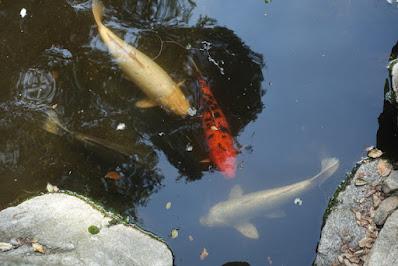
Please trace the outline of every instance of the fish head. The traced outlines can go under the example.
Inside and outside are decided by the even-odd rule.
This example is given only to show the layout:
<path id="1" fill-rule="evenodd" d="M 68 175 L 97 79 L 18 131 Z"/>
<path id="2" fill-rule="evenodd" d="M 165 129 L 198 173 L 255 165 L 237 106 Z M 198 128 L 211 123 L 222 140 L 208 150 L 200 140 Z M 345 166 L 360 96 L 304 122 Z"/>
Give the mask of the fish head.
<path id="1" fill-rule="evenodd" d="M 219 209 L 217 205 L 213 207 L 212 207 L 207 215 L 201 217 L 200 219 L 200 223 L 203 225 L 211 227 L 216 226 L 225 225 L 226 223 L 221 211 Z"/>
<path id="2" fill-rule="evenodd" d="M 166 109 L 180 116 L 184 117 L 188 115 L 190 113 L 191 107 L 189 102 L 178 85 L 177 85 L 171 90 L 173 91 L 169 94 L 161 97 L 159 99 L 160 104 Z"/>

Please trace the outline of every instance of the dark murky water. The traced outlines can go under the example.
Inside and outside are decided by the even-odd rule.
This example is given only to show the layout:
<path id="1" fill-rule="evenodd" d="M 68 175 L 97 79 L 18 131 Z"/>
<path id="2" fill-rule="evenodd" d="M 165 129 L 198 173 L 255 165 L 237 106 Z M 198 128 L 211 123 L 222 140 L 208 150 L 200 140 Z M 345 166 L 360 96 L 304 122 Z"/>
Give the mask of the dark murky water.
<path id="1" fill-rule="evenodd" d="M 185 80 L 183 88 L 191 103 L 199 110 L 199 89 L 188 58 L 194 54 L 230 124 L 232 133 L 240 149 L 236 179 L 226 180 L 222 174 L 199 162 L 208 156 L 200 120 L 197 116 L 181 119 L 158 108 L 141 110 L 133 106 L 143 95 L 134 84 L 126 80 L 99 37 L 90 8 L 90 2 L 67 0 L 48 1 L 32 0 L 0 1 L 0 134 L 0 205 L 3 209 L 10 203 L 44 190 L 47 182 L 87 195 L 129 216 L 145 228 L 164 237 L 174 251 L 176 265 L 221 265 L 229 261 L 245 261 L 255 265 L 307 265 L 312 264 L 322 222 L 322 215 L 330 197 L 345 174 L 361 156 L 365 147 L 376 144 L 377 119 L 383 108 L 383 92 L 389 54 L 397 39 L 398 8 L 383 1 L 338 0 L 334 1 L 276 1 L 266 5 L 262 0 L 238 1 L 192 1 L 188 0 L 142 1 L 125 0 L 105 1 L 106 10 L 105 23 L 112 30 L 156 60 L 177 81 Z M 258 228 L 259 240 L 247 239 L 231 227 L 203 227 L 198 220 L 216 203 L 227 199 L 232 186 L 239 184 L 245 192 L 257 191 L 301 181 L 319 171 L 321 158 L 336 156 L 341 162 L 339 170 L 325 184 L 300 196 L 304 204 L 297 206 L 292 201 L 282 207 L 287 216 L 273 220 L 261 215 L 250 220 Z M 109 142 L 112 148 L 79 141 L 76 134 L 51 135 L 42 128 L 51 108 L 67 129 Z M 116 182 L 103 178 L 110 170 L 125 176 Z M 173 228 L 179 228 L 179 237 L 173 240 L 168 236 Z M 199 255 L 204 247 L 210 255 L 201 262 Z M 21 8 L 27 8 L 27 17 L 20 18 Z M 116 130 L 122 122 L 126 125 L 125 130 Z M 165 206 L 168 201 L 173 205 L 168 211 Z"/>

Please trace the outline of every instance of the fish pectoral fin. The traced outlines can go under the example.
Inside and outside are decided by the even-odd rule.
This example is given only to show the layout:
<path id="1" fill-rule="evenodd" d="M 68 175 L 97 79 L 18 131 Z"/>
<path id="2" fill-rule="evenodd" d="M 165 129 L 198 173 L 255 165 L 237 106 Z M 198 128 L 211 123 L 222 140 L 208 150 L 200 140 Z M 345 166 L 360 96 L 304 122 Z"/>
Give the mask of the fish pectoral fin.
<path id="1" fill-rule="evenodd" d="M 235 185 L 231 190 L 229 195 L 229 199 L 234 199 L 242 197 L 243 193 L 243 192 L 242 188 L 238 185 Z"/>
<path id="2" fill-rule="evenodd" d="M 158 106 L 157 102 L 154 101 L 154 100 L 147 98 L 145 99 L 144 99 L 137 101 L 135 105 L 137 106 L 135 107 L 142 108 L 150 108 Z"/>
<path id="3" fill-rule="evenodd" d="M 238 231 L 244 236 L 251 239 L 258 239 L 259 237 L 258 231 L 256 227 L 252 224 L 249 222 L 244 222 L 234 226 L 234 228 Z"/>
<path id="4" fill-rule="evenodd" d="M 286 216 L 286 215 L 285 211 L 284 211 L 280 209 L 278 210 L 276 210 L 266 214 L 265 216 L 268 218 L 281 218 Z"/>

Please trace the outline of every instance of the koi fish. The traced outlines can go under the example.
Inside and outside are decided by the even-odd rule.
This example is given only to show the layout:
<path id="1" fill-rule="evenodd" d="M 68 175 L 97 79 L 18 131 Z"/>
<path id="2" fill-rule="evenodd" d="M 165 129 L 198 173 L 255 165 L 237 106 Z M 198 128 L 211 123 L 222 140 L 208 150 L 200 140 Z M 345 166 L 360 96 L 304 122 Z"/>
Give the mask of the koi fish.
<path id="1" fill-rule="evenodd" d="M 205 107 L 204 111 L 202 114 L 202 125 L 209 150 L 209 155 L 210 159 L 215 165 L 224 175 L 227 178 L 231 178 L 235 177 L 236 169 L 236 156 L 237 152 L 234 146 L 234 140 L 231 134 L 227 120 L 224 114 L 220 108 L 207 82 L 201 76 L 198 79 L 202 96 L 201 105 Z"/>
<path id="2" fill-rule="evenodd" d="M 321 161 L 321 171 L 316 175 L 310 178 L 297 183 L 281 187 L 250 193 L 244 195 L 241 188 L 237 185 L 233 187 L 229 195 L 229 199 L 218 203 L 211 207 L 207 215 L 200 218 L 200 224 L 211 227 L 216 226 L 230 226 L 234 228 L 247 238 L 258 239 L 259 235 L 257 228 L 250 222 L 250 219 L 266 214 L 269 218 L 281 216 L 281 212 L 278 212 L 278 208 L 291 200 L 298 195 L 324 181 L 335 173 L 339 166 L 339 160 L 335 158 L 327 158 Z"/>
<path id="3" fill-rule="evenodd" d="M 146 108 L 153 107 L 158 105 L 169 111 L 181 116 L 186 116 L 190 111 L 190 105 L 180 88 L 180 84 L 176 84 L 166 72 L 165 70 L 142 52 L 126 43 L 115 34 L 102 23 L 103 12 L 104 8 L 102 4 L 99 0 L 92 0 L 92 10 L 96 24 L 97 24 L 99 33 L 103 41 L 106 45 L 119 66 L 127 77 L 133 82 L 147 95 L 148 99 L 144 99 L 137 102 L 136 106 L 140 108 Z"/>
<path id="4" fill-rule="evenodd" d="M 124 145 L 120 145 L 110 142 L 107 140 L 100 138 L 73 131 L 67 128 L 62 124 L 57 115 L 53 110 L 47 110 L 46 113 L 46 119 L 42 125 L 42 128 L 49 133 L 60 136 L 65 136 L 78 141 L 83 144 L 87 148 L 92 149 L 99 152 L 103 155 L 112 155 L 108 157 L 115 158 L 126 159 L 138 150 L 132 148 Z"/>

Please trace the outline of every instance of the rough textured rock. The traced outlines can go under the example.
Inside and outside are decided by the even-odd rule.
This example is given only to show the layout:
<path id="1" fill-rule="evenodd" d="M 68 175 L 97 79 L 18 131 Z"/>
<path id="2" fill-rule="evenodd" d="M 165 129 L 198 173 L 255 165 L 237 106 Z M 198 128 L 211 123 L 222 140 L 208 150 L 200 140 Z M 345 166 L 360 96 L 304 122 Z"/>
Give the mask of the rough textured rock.
<path id="1" fill-rule="evenodd" d="M 102 213 L 92 207 L 87 203 L 76 197 L 60 193 L 53 193 L 33 198 L 15 207 L 9 208 L 0 212 L 0 242 L 11 243 L 15 248 L 9 251 L 0 253 L 0 265 L 7 265 L 173 265 L 172 253 L 164 243 L 156 239 L 151 235 L 135 227 L 120 224 L 116 225 L 109 225 L 110 218 L 105 217 Z M 32 245 L 35 241 L 45 249 L 44 254 L 33 251 Z M 87 229 L 92 225 L 97 226 L 100 230 L 99 234 L 90 234 Z"/>
<path id="2" fill-rule="evenodd" d="M 398 190 L 398 172 L 397 170 L 393 170 L 390 175 L 384 180 L 382 188 L 384 193 L 388 194 Z"/>
<path id="3" fill-rule="evenodd" d="M 379 235 L 368 256 L 368 261 L 363 265 L 370 266 L 385 266 L 398 265 L 398 211 L 395 211 L 387 220 L 382 229 Z"/>
<path id="4" fill-rule="evenodd" d="M 367 236 L 367 230 L 362 226 L 358 224 L 355 212 L 368 213 L 373 207 L 373 200 L 370 194 L 374 189 L 374 185 L 380 183 L 382 178 L 377 172 L 377 167 L 378 159 L 368 163 L 364 163 L 359 167 L 354 176 L 344 190 L 339 193 L 336 199 L 337 203 L 332 209 L 328 217 L 322 230 L 321 239 L 318 246 L 317 255 L 315 261 L 315 265 L 332 265 L 338 262 L 338 257 L 342 255 L 344 250 L 349 248 L 354 249 L 359 248 L 359 241 Z M 365 185 L 356 186 L 355 183 L 358 180 L 362 180 Z"/>
<path id="5" fill-rule="evenodd" d="M 382 201 L 375 213 L 374 220 L 374 221 L 378 226 L 383 225 L 387 218 L 394 210 L 398 208 L 398 197 L 396 196 L 391 196 Z"/>

